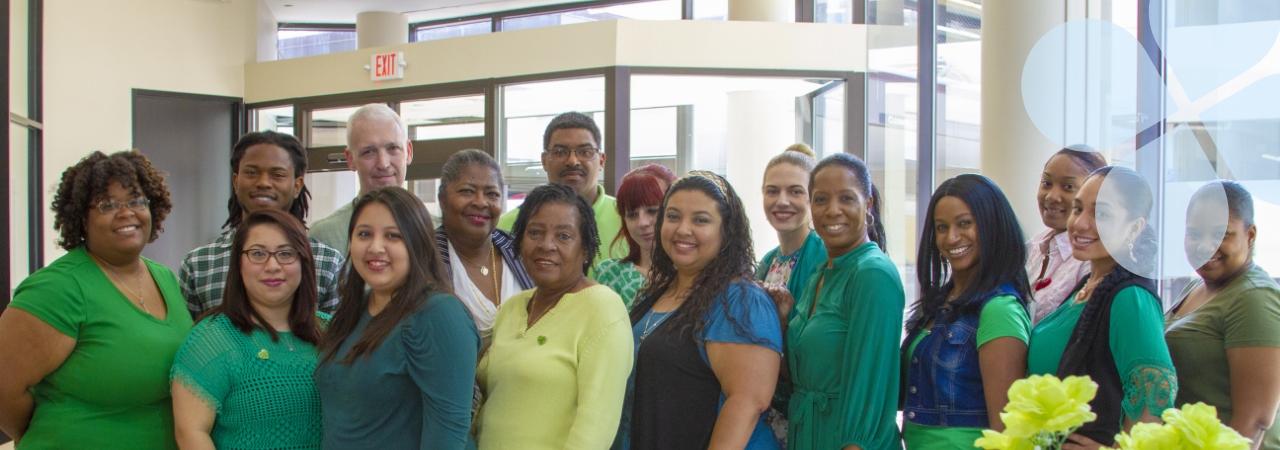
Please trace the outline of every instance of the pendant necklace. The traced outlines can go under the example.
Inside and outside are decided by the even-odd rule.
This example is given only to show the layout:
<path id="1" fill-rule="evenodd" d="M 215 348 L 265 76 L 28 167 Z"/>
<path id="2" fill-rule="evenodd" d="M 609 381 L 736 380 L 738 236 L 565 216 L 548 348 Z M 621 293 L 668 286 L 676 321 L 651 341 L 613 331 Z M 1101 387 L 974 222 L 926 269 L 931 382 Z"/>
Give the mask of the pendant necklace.
<path id="1" fill-rule="evenodd" d="M 489 275 L 489 269 L 481 264 L 478 264 L 468 258 L 459 251 L 457 255 L 473 265 L 479 267 L 483 277 Z M 494 258 L 494 251 L 492 243 L 489 247 L 490 251 L 491 263 Z"/>
<path id="2" fill-rule="evenodd" d="M 127 290 L 127 286 L 120 275 L 104 261 L 91 253 L 88 254 L 103 268 L 106 269 L 106 273 L 111 280 L 118 283 Z M 141 309 L 149 314 L 149 311 L 146 305 L 143 297 L 142 282 L 142 271 L 140 270 L 137 277 L 137 296 Z M 121 292 L 127 297 L 133 294 L 131 292 Z"/>

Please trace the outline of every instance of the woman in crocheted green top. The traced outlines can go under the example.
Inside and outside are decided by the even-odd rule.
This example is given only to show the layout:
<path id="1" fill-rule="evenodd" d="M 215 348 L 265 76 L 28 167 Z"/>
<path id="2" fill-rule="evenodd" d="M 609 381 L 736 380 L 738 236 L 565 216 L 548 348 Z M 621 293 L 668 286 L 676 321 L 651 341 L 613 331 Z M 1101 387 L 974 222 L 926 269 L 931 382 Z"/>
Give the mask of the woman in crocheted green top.
<path id="1" fill-rule="evenodd" d="M 231 263 L 224 303 L 204 316 L 178 351 L 171 373 L 176 438 L 182 450 L 224 448 L 249 449 L 320 449 L 322 436 L 320 400 L 313 375 L 317 362 L 317 344 L 328 315 L 316 312 L 318 297 L 313 259 L 304 226 L 295 218 L 281 211 L 270 210 L 251 213 L 234 235 Z"/>

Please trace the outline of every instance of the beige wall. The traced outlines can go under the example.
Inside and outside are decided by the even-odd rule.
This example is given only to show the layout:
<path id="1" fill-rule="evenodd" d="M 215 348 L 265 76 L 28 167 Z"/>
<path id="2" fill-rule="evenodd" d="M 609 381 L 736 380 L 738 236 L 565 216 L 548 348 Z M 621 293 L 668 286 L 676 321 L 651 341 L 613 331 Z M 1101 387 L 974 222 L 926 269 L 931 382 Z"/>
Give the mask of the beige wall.
<path id="1" fill-rule="evenodd" d="M 867 27 L 829 24 L 798 24 L 741 22 L 616 20 L 523 30 L 414 43 L 303 58 L 249 64 L 245 69 L 246 103 L 471 80 L 615 66 L 865 71 Z M 373 82 L 364 66 L 369 65 L 371 54 L 403 50 L 407 64 L 404 79 Z"/>
<path id="2" fill-rule="evenodd" d="M 94 150 L 113 151 L 131 148 L 131 92 L 133 88 L 240 97 L 244 91 L 244 63 L 257 60 L 257 1 L 236 0 L 229 3 L 188 0 L 114 0 L 110 1 L 57 1 L 45 3 L 45 146 L 45 203 L 50 203 L 63 171 Z M 63 253 L 55 247 L 56 232 L 52 229 L 53 217 L 45 208 L 45 256 L 48 263 Z"/>

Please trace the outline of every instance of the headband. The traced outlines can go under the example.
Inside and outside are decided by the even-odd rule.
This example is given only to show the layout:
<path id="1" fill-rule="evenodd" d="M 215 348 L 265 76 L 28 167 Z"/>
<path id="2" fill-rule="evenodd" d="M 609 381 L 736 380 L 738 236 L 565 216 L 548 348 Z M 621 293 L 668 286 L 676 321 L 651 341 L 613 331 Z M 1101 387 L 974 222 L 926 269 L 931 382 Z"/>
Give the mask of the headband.
<path id="1" fill-rule="evenodd" d="M 682 178 L 697 177 L 703 178 L 712 182 L 719 192 L 721 196 L 727 198 L 726 194 L 727 190 L 723 178 L 711 172 L 703 170 L 696 170 L 688 173 Z"/>

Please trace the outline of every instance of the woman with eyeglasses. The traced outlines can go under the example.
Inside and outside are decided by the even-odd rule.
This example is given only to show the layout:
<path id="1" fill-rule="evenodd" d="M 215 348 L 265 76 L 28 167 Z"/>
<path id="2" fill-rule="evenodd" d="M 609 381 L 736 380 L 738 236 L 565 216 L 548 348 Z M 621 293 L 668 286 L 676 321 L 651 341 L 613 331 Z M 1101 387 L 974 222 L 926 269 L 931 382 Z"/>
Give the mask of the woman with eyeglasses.
<path id="1" fill-rule="evenodd" d="M 356 200 L 349 228 L 350 239 L 348 264 L 340 290 L 341 302 L 321 342 L 315 378 L 321 401 L 323 421 L 323 449 L 462 449 L 468 447 L 475 371 L 481 340 L 463 302 L 450 293 L 450 285 L 434 239 L 432 222 L 421 200 L 397 185 L 372 190 Z"/>
<path id="2" fill-rule="evenodd" d="M 319 449 L 322 439 L 320 401 L 313 375 L 317 360 L 316 348 L 329 315 L 315 311 L 318 297 L 314 263 L 305 227 L 293 216 L 275 209 L 253 212 L 238 227 L 230 250 L 232 255 L 223 302 L 202 317 L 177 353 L 171 375 L 177 443 L 182 450 L 225 448 L 248 449 Z"/>
<path id="3" fill-rule="evenodd" d="M 1280 287 L 1266 271 L 1254 262 L 1254 246 L 1257 236 L 1252 195 L 1239 183 L 1228 180 L 1216 180 L 1203 185 L 1192 197 L 1186 214 L 1185 253 L 1198 275 L 1179 295 L 1179 300 L 1165 316 L 1165 339 L 1180 382 L 1175 405 L 1203 402 L 1217 408 L 1219 418 L 1243 436 L 1254 440 L 1253 448 L 1280 449 L 1280 430 L 1273 424 L 1280 405 L 1280 306 Z"/>
<path id="4" fill-rule="evenodd" d="M 0 317 L 0 428 L 24 450 L 81 448 L 104 449 L 177 449 L 168 376 L 175 354 L 193 325 L 174 274 L 163 266 L 140 256 L 144 248 L 162 233 L 161 223 L 172 208 L 164 178 L 140 152 L 133 150 L 108 155 L 95 151 L 64 172 L 53 203 L 59 245 L 68 253 L 28 277 L 16 289 L 13 301 Z"/>

